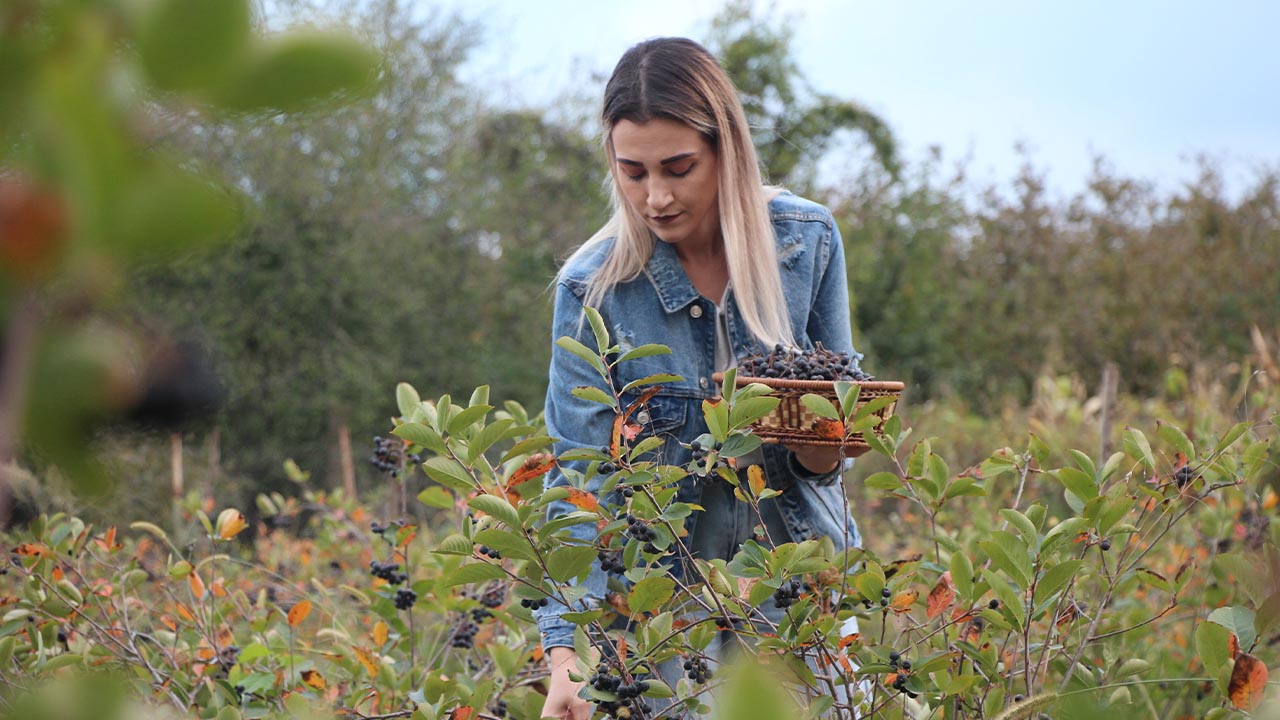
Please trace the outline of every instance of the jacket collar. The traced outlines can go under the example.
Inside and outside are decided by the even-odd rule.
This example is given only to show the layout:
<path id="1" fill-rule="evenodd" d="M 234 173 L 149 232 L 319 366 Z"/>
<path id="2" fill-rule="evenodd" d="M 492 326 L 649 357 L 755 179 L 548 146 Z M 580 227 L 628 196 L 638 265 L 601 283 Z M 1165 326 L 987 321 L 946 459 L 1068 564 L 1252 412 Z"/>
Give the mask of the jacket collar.
<path id="1" fill-rule="evenodd" d="M 683 309 L 698 298 L 699 294 L 689 279 L 680 262 L 672 245 L 655 238 L 653 251 L 645 267 L 645 273 L 654 287 L 665 311 L 669 314 Z"/>

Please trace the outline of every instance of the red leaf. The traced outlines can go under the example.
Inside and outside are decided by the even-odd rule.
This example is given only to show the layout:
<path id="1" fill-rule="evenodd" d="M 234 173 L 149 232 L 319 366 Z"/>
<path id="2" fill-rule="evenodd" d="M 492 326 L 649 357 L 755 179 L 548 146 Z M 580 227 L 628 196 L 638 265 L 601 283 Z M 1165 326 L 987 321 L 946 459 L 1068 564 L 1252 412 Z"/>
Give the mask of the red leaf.
<path id="1" fill-rule="evenodd" d="M 1236 659 L 1229 684 L 1228 695 L 1233 705 L 1239 709 L 1252 711 L 1260 705 L 1266 688 L 1268 673 L 1266 666 L 1255 657 L 1247 653 L 1243 653 Z"/>
<path id="2" fill-rule="evenodd" d="M 943 573 L 929 594 L 927 602 L 927 615 L 929 619 L 935 618 L 951 605 L 955 598 L 955 590 L 951 579 L 951 575 L 948 571 Z"/>
<path id="3" fill-rule="evenodd" d="M 536 453 L 529 456 L 520 467 L 512 475 L 507 484 L 507 489 L 509 490 L 545 474 L 555 465 L 555 457 L 548 453 Z"/>

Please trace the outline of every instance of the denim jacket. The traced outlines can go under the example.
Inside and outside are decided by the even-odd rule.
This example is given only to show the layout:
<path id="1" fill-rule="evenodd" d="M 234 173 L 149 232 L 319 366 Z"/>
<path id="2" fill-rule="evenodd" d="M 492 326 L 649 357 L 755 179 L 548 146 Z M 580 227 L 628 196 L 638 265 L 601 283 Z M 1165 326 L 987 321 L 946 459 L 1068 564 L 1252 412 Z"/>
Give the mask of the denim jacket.
<path id="1" fill-rule="evenodd" d="M 707 431 L 700 404 L 719 393 L 714 381 L 716 305 L 698 293 L 686 275 L 671 245 L 656 240 L 653 252 L 641 276 L 612 288 L 597 309 L 621 351 L 650 342 L 669 346 L 673 353 L 619 363 L 612 380 L 619 388 L 631 381 L 657 373 L 677 374 L 682 380 L 667 384 L 631 419 L 643 426 L 638 440 L 653 434 L 665 440 L 656 452 L 661 463 L 684 465 L 692 455 L 685 445 Z M 829 351 L 856 354 L 852 346 L 846 268 L 841 237 L 829 209 L 786 192 L 769 201 L 769 210 L 775 233 L 782 284 L 795 342 L 807 348 L 820 341 Z M 763 445 L 764 469 L 769 485 L 783 492 L 774 498 L 793 541 L 829 536 L 838 549 L 862 545 L 856 525 L 847 512 L 840 470 L 827 474 L 811 474 L 782 445 Z M 614 412 L 605 406 L 572 396 L 574 387 L 589 385 L 603 388 L 602 379 L 585 362 L 554 344 L 544 416 L 557 455 L 574 448 L 599 448 L 609 443 Z M 568 335 L 595 349 L 591 326 L 581 320 L 588 279 L 613 246 L 609 241 L 571 261 L 556 285 L 552 339 Z M 560 617 L 567 608 L 555 599 L 535 613 L 545 648 L 573 645 L 574 625 Z M 726 308 L 730 341 L 736 358 L 768 350 L 748 330 L 730 293 Z M 586 579 L 587 600 L 575 610 L 600 601 L 605 592 L 607 575 L 596 566 Z M 677 500 L 697 504 L 701 492 L 693 477 L 682 479 Z M 586 543 L 595 539 L 595 524 L 572 526 L 572 534 Z M 549 519 L 577 509 L 559 500 L 549 505 Z M 558 467 L 546 475 L 545 487 L 567 484 Z M 696 511 L 685 523 L 691 537 L 699 515 Z M 596 475 L 586 489 L 595 494 L 603 478 Z M 584 471 L 586 462 L 569 463 Z"/>

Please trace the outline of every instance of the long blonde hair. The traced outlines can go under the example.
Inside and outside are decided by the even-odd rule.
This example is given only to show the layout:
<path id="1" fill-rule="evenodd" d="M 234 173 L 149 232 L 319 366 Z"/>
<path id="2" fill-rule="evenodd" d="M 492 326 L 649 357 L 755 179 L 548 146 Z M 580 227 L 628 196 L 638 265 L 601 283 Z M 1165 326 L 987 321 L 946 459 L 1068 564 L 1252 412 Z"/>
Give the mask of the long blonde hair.
<path id="1" fill-rule="evenodd" d="M 775 237 L 768 210 L 759 162 L 737 91 L 717 60 L 702 46 L 685 38 L 657 38 L 635 45 L 622 56 L 606 86 L 602 113 L 603 143 L 611 168 L 609 184 L 612 212 L 610 219 L 574 253 L 574 258 L 613 237 L 614 247 L 588 281 L 586 303 L 597 308 L 611 287 L 639 276 L 652 254 L 656 239 L 621 194 L 610 134 L 614 125 L 623 120 L 641 123 L 660 117 L 682 122 L 703 134 L 718 157 L 718 209 L 731 287 L 746 326 L 763 344 L 794 344 L 778 267 Z"/>

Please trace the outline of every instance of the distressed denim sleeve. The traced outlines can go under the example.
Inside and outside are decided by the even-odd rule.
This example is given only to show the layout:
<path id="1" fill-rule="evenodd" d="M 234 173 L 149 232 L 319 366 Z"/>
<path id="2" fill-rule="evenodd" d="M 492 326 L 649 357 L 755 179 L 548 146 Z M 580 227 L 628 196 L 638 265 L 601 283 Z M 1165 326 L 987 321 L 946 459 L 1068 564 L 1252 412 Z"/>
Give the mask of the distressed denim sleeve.
<path id="1" fill-rule="evenodd" d="M 553 448 L 557 456 L 571 449 L 587 447 L 599 448 L 608 444 L 613 418 L 611 411 L 602 405 L 575 397 L 571 393 L 575 387 L 590 385 L 609 392 L 604 379 L 582 359 L 554 344 L 554 340 L 564 336 L 574 337 L 592 350 L 597 348 L 590 324 L 583 319 L 583 304 L 562 281 L 557 285 L 552 328 L 553 346 L 545 408 L 547 434 L 558 439 Z M 568 609 L 562 601 L 552 596 L 550 604 L 534 612 L 542 636 L 544 649 L 560 646 L 572 647 L 575 625 L 561 618 Z M 607 585 L 607 576 L 595 563 L 585 581 L 588 591 L 583 601 L 575 604 L 574 610 L 582 610 L 601 602 Z M 585 472 L 589 463 L 582 461 L 569 461 L 551 470 L 544 478 L 544 489 L 571 484 L 560 467 Z M 592 544 L 597 538 L 597 525 L 592 522 L 568 527 L 569 543 Z M 548 520 L 554 520 L 578 509 L 564 500 L 548 504 Z M 585 489 L 596 495 L 604 478 L 598 475 L 589 480 Z"/>

